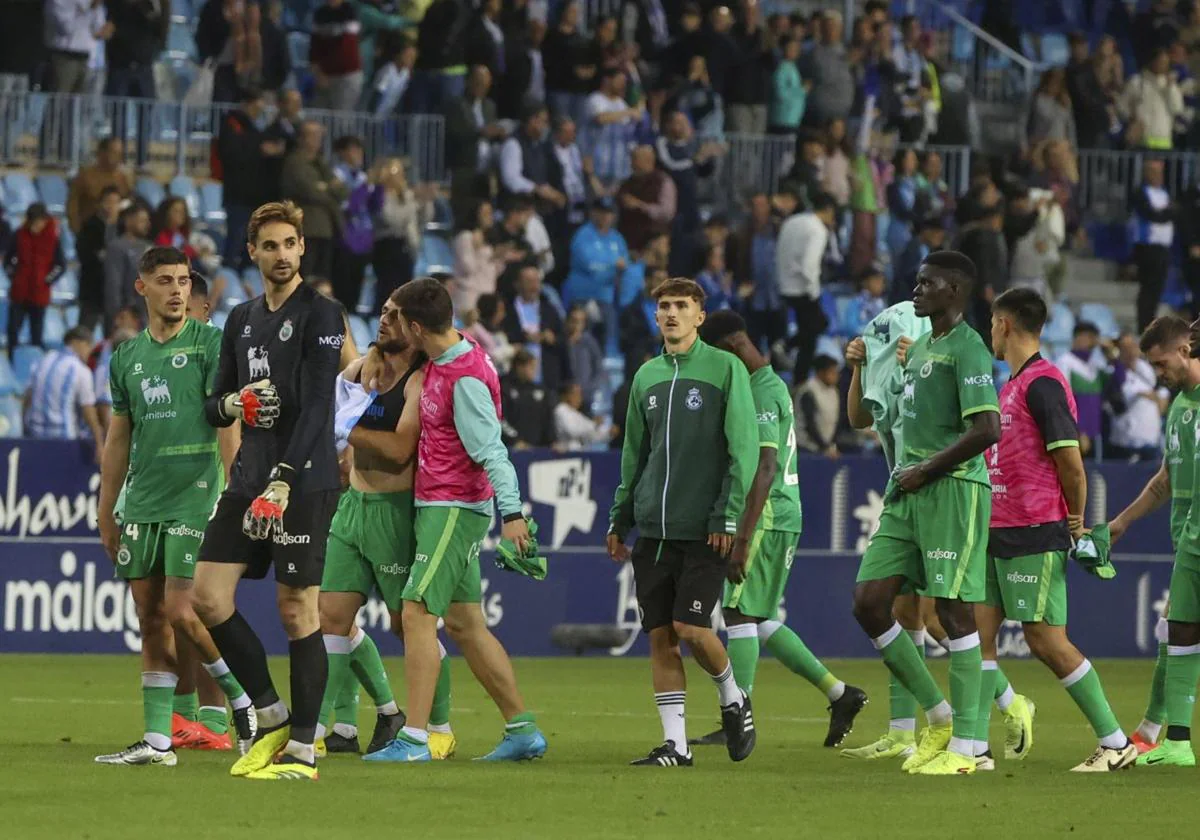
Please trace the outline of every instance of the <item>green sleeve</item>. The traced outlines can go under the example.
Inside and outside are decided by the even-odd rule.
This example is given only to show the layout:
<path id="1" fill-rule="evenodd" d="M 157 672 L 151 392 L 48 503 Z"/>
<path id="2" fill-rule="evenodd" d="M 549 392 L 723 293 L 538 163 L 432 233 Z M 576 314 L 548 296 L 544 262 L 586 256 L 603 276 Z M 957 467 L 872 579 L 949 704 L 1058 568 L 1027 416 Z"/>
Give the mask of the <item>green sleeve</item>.
<path id="1" fill-rule="evenodd" d="M 467 454 L 476 463 L 484 468 L 495 493 L 496 501 L 503 517 L 521 513 L 522 508 L 517 476 L 501 437 L 501 423 L 486 384 L 477 378 L 465 376 L 455 382 L 453 396 L 453 413 L 455 426 Z"/>
<path id="2" fill-rule="evenodd" d="M 223 333 L 220 329 L 213 327 L 206 331 L 205 354 L 205 395 L 213 393 L 216 387 L 216 381 L 223 340 Z"/>
<path id="3" fill-rule="evenodd" d="M 780 440 L 780 418 L 786 415 L 786 408 L 781 405 L 779 396 L 773 388 L 769 393 L 760 395 L 755 393 L 755 409 L 757 422 L 758 444 L 760 448 L 767 447 L 777 449 L 784 443 Z"/>
<path id="4" fill-rule="evenodd" d="M 955 358 L 957 386 L 961 415 L 964 419 L 984 411 L 999 411 L 997 394 L 995 388 L 992 373 L 992 356 L 980 339 L 969 343 Z"/>
<path id="5" fill-rule="evenodd" d="M 759 436 L 756 414 L 748 376 L 744 366 L 738 361 L 731 359 L 728 367 L 727 392 L 724 422 L 724 432 L 728 449 L 729 467 L 727 490 L 710 517 L 709 533 L 735 534 L 745 503 L 745 499 L 757 468 L 759 448 Z"/>
<path id="6" fill-rule="evenodd" d="M 124 369 L 122 347 L 118 347 L 110 359 L 109 372 L 109 385 L 112 401 L 112 411 L 115 416 L 130 416 L 130 403 L 128 394 L 124 387 L 123 376 Z"/>
<path id="7" fill-rule="evenodd" d="M 369 35 L 379 31 L 394 31 L 406 28 L 411 24 L 404 16 L 384 12 L 368 1 L 354 4 L 363 34 Z"/>
<path id="8" fill-rule="evenodd" d="M 630 392 L 625 425 L 625 433 L 621 456 L 621 481 L 615 493 L 610 515 L 610 531 L 623 539 L 634 525 L 633 493 L 649 458 L 649 438 L 646 433 L 646 426 L 639 382 L 635 374 Z"/>

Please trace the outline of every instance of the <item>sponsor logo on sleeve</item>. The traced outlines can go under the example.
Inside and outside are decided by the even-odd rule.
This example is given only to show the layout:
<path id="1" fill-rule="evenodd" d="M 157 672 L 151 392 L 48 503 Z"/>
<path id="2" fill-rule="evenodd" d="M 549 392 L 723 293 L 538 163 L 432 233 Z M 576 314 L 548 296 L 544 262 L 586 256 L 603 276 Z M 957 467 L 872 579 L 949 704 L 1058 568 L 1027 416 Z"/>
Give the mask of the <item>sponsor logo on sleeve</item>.
<path id="1" fill-rule="evenodd" d="M 969 376 L 963 378 L 963 384 L 967 386 L 989 386 L 993 385 L 993 378 L 991 374 L 980 374 Z"/>
<path id="2" fill-rule="evenodd" d="M 329 347 L 340 350 L 345 341 L 345 334 L 338 333 L 318 337 L 318 345 L 325 347 Z"/>

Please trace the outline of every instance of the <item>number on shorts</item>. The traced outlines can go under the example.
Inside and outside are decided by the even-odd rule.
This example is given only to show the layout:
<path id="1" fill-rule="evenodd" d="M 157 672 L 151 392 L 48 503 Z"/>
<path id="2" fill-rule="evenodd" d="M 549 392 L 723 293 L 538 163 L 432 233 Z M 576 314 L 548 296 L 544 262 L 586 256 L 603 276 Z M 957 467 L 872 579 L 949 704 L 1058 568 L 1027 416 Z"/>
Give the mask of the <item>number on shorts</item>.
<path id="1" fill-rule="evenodd" d="M 789 426 L 789 431 L 787 441 L 787 455 L 784 470 L 783 483 L 788 486 L 798 485 L 798 474 L 796 470 L 797 459 L 796 458 L 797 442 L 795 430 L 794 426 Z"/>
<path id="2" fill-rule="evenodd" d="M 139 539 L 139 525 L 135 523 L 133 523 L 126 525 L 125 530 L 126 536 L 135 541 Z"/>

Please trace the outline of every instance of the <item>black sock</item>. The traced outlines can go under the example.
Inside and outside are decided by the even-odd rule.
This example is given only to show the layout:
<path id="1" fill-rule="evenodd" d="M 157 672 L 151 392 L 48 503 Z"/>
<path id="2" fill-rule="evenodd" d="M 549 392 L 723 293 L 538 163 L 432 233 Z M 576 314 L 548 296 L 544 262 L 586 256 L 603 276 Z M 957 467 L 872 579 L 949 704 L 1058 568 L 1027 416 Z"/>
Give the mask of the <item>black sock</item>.
<path id="1" fill-rule="evenodd" d="M 318 630 L 309 636 L 289 642 L 292 715 L 290 739 L 305 744 L 313 743 L 328 675 L 328 661 L 321 632 Z"/>
<path id="2" fill-rule="evenodd" d="M 214 642 L 230 670 L 246 692 L 256 708 L 264 708 L 280 700 L 271 680 L 264 647 L 256 634 L 239 612 L 235 611 L 225 622 L 208 628 Z"/>
<path id="3" fill-rule="evenodd" d="M 1190 727 L 1186 726 L 1173 726 L 1167 726 L 1167 730 L 1166 739 L 1174 741 L 1190 741 Z"/>

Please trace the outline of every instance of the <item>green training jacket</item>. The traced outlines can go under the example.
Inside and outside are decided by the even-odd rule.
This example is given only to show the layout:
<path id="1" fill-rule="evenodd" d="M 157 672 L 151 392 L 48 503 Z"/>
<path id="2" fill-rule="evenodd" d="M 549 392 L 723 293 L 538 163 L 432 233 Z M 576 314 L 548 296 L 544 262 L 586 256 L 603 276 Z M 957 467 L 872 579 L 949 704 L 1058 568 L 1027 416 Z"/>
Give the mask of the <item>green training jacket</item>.
<path id="1" fill-rule="evenodd" d="M 635 524 L 641 536 L 655 539 L 702 540 L 712 533 L 735 534 L 758 460 L 758 437 L 756 415 L 747 370 L 737 357 L 697 340 L 687 353 L 662 355 L 645 363 L 635 374 L 630 393 L 621 463 L 621 482 L 615 494 L 610 516 L 610 530 L 623 538 Z"/>

